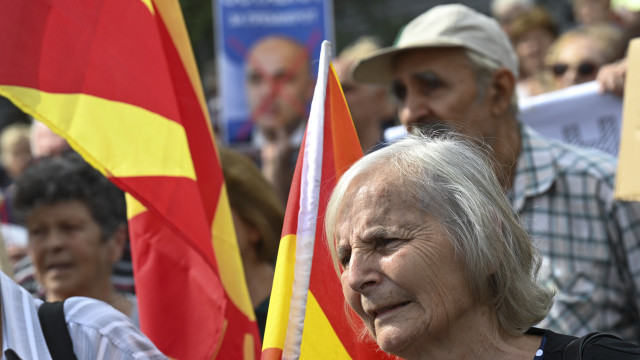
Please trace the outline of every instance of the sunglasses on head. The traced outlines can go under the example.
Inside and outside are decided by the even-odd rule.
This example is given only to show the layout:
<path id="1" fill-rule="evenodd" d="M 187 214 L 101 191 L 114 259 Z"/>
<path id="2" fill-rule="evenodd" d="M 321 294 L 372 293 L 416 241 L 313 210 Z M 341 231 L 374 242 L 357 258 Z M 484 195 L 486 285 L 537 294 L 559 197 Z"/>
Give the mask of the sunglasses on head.
<path id="1" fill-rule="evenodd" d="M 576 71 L 579 75 L 584 76 L 590 76 L 594 74 L 597 70 L 598 66 L 592 63 L 588 63 L 584 62 L 586 63 L 581 63 L 576 67 Z M 558 63 L 551 66 L 551 70 L 554 76 L 558 77 L 563 76 L 570 67 L 568 64 Z"/>

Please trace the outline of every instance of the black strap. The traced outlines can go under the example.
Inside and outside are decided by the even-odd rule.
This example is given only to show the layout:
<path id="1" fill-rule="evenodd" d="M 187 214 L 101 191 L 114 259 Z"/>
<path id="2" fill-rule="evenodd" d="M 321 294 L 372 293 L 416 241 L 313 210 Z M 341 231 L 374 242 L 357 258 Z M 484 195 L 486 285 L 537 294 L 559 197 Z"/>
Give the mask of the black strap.
<path id="1" fill-rule="evenodd" d="M 8 349 L 4 352 L 6 360 L 22 360 L 12 349 Z"/>
<path id="2" fill-rule="evenodd" d="M 615 335 L 603 332 L 593 332 L 585 335 L 583 337 L 577 338 L 572 341 L 565 347 L 563 355 L 563 360 L 582 360 L 582 354 L 586 346 L 591 342 L 596 340 L 600 338 L 612 338 L 617 339 L 622 341 L 622 339 Z"/>
<path id="3" fill-rule="evenodd" d="M 48 348 L 53 360 L 75 360 L 76 357 L 73 351 L 73 344 L 67 326 L 64 313 L 64 301 L 62 302 L 45 302 L 39 307 L 38 314 L 41 326 L 46 342 Z"/>

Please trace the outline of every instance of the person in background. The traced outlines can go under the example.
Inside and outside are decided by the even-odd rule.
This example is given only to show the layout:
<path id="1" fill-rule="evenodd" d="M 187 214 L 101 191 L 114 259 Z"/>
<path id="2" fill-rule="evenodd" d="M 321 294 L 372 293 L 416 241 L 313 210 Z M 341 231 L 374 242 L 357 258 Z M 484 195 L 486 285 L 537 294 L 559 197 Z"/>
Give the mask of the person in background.
<path id="1" fill-rule="evenodd" d="M 20 160 L 16 163 L 19 169 L 24 165 L 24 169 L 30 165 L 32 161 L 36 161 L 41 158 L 49 156 L 58 156 L 64 153 L 72 150 L 66 140 L 51 130 L 43 123 L 32 118 L 32 122 L 30 126 L 29 135 L 26 142 L 22 141 L 20 146 L 29 145 L 29 161 L 25 164 L 27 149 L 22 148 Z M 11 186 L 13 180 L 10 175 L 9 181 L 3 187 L 3 200 L 0 209 L 0 215 L 3 223 L 19 224 L 13 212 L 12 206 L 13 190 Z M 28 268 L 29 263 L 19 265 L 20 268 Z M 3 151 L 3 158 L 9 154 Z M 13 269 L 18 273 L 23 272 L 18 269 Z M 25 125 L 17 125 L 22 128 Z"/>
<path id="2" fill-rule="evenodd" d="M 128 237 L 126 221 L 126 209 L 123 192 L 74 152 L 55 157 L 44 158 L 30 167 L 15 183 L 14 207 L 23 220 L 28 232 L 28 253 L 35 267 L 35 277 L 42 286 L 47 301 L 60 301 L 73 296 L 85 296 L 101 300 L 111 305 L 132 319 L 137 326 L 138 320 L 137 304 L 135 296 L 117 291 L 111 281 L 113 266 L 122 256 L 123 248 Z"/>
<path id="3" fill-rule="evenodd" d="M 0 135 L 0 162 L 5 169 L 12 180 L 17 179 L 27 168 L 31 161 L 30 134 L 30 126 L 22 123 L 14 123 L 5 128 Z"/>
<path id="4" fill-rule="evenodd" d="M 590 25 L 606 23 L 607 24 L 619 24 L 619 20 L 615 13 L 612 9 L 610 0 L 573 0 L 571 1 L 574 18 L 577 23 L 581 25 Z"/>
<path id="5" fill-rule="evenodd" d="M 8 176 L 8 181 L 3 188 L 0 197 L 0 219 L 3 232 L 5 248 L 11 263 L 7 265 L 12 267 L 11 274 L 13 274 L 13 267 L 21 260 L 27 256 L 25 237 L 20 235 L 24 233 L 22 228 L 15 224 L 11 224 L 13 210 L 11 204 L 11 187 L 13 183 L 26 169 L 30 164 L 32 159 L 30 145 L 30 125 L 24 123 L 16 122 L 5 127 L 0 135 L 0 161 Z"/>
<path id="6" fill-rule="evenodd" d="M 550 13 L 545 9 L 539 6 L 535 6 L 527 10 L 524 10 L 514 17 L 509 26 L 511 40 L 517 53 L 520 66 L 520 75 L 517 85 L 517 93 L 519 99 L 540 94 L 550 90 L 551 86 L 551 80 L 545 71 L 545 57 L 549 48 L 558 35 L 558 29 Z"/>
<path id="7" fill-rule="evenodd" d="M 353 65 L 360 59 L 374 51 L 381 48 L 372 37 L 362 37 L 340 52 L 339 56 L 334 60 L 333 64 L 341 84 L 363 152 L 366 153 L 383 145 L 383 129 L 394 124 L 394 107 L 387 88 L 380 85 L 359 83 L 353 80 L 351 73 Z"/>
<path id="8" fill-rule="evenodd" d="M 515 87 L 519 67 L 516 55 L 509 40 L 496 21 L 463 5 L 452 4 L 437 6 L 414 19 L 403 28 L 395 45 L 372 54 L 359 62 L 354 69 L 353 76 L 358 81 L 391 84 L 393 94 L 398 100 L 398 118 L 409 132 L 431 129 L 454 129 L 491 148 L 492 166 L 512 206 L 543 256 L 540 278 L 543 284 L 557 293 L 556 299 L 550 312 L 541 323 L 541 327 L 562 333 L 578 336 L 597 330 L 611 332 L 631 341 L 640 341 L 640 203 L 615 200 L 613 196 L 616 159 L 598 150 L 577 147 L 541 136 L 528 126 L 518 121 Z"/>
<path id="9" fill-rule="evenodd" d="M 31 128 L 31 152 L 34 159 L 50 156 L 57 156 L 72 149 L 64 138 L 57 134 L 43 123 L 34 119 Z"/>
<path id="10" fill-rule="evenodd" d="M 616 60 L 622 56 L 623 40 L 623 35 L 620 29 L 609 24 L 597 24 L 599 25 L 582 26 L 564 33 L 553 43 L 545 60 L 548 69 L 551 73 L 553 78 L 553 85 L 555 90 L 595 80 L 600 67 Z"/>
<path id="11" fill-rule="evenodd" d="M 528 10 L 534 7 L 536 3 L 534 0 L 491 0 L 491 16 L 496 19 L 505 32 L 509 35 L 511 35 L 510 30 L 510 25 L 515 17 Z"/>
<path id="12" fill-rule="evenodd" d="M 309 104 L 311 100 L 315 83 L 311 75 L 308 51 L 297 41 L 283 36 L 271 35 L 260 39 L 250 47 L 246 60 L 246 91 L 251 114 L 255 127 L 252 139 L 253 145 L 260 149 L 260 167 L 265 178 L 272 184 L 284 203 L 286 203 L 295 165 L 295 160 L 304 135 Z"/>
<path id="13" fill-rule="evenodd" d="M 249 158 L 241 154 L 225 148 L 219 148 L 219 152 L 235 229 L 249 294 L 254 308 L 260 333 L 264 336 L 269 301 L 274 275 L 276 258 L 284 219 L 284 208 L 272 187 L 261 174 L 259 170 Z"/>

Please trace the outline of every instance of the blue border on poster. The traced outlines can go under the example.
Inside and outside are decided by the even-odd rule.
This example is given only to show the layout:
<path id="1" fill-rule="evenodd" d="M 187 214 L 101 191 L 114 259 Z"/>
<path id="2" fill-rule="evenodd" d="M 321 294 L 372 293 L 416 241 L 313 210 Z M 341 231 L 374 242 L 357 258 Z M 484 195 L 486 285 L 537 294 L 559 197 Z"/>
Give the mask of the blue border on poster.
<path id="1" fill-rule="evenodd" d="M 215 11 L 216 48 L 221 109 L 219 124 L 223 141 L 225 144 L 246 143 L 250 141 L 252 130 L 249 108 L 245 93 L 245 55 L 254 43 L 263 37 L 271 35 L 280 35 L 292 38 L 304 44 L 309 51 L 312 64 L 317 64 L 320 54 L 320 46 L 323 40 L 333 41 L 333 15 L 332 0 L 213 0 Z M 311 66 L 315 78 L 317 74 L 317 66 Z"/>

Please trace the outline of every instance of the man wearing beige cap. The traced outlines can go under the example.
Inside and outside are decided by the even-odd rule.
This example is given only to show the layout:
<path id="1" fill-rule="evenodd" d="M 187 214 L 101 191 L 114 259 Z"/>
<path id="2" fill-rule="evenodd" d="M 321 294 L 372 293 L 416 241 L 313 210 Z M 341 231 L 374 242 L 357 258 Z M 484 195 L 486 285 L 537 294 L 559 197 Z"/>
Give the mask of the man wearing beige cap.
<path id="1" fill-rule="evenodd" d="M 353 76 L 357 81 L 389 84 L 398 102 L 398 117 L 409 131 L 420 128 L 453 129 L 490 146 L 496 172 L 513 207 L 532 236 L 532 240 L 543 254 L 541 281 L 556 290 L 556 301 L 549 315 L 539 326 L 571 335 L 581 335 L 597 330 L 615 333 L 630 341 L 639 342 L 640 258 L 640 203 L 615 201 L 612 196 L 616 165 L 615 159 L 596 150 L 579 148 L 543 137 L 517 120 L 517 103 L 515 85 L 518 74 L 518 61 L 509 40 L 496 21 L 465 6 L 456 4 L 435 7 L 410 22 L 400 33 L 394 46 L 380 50 L 360 61 L 354 69 Z"/>

